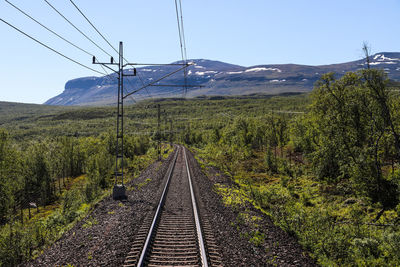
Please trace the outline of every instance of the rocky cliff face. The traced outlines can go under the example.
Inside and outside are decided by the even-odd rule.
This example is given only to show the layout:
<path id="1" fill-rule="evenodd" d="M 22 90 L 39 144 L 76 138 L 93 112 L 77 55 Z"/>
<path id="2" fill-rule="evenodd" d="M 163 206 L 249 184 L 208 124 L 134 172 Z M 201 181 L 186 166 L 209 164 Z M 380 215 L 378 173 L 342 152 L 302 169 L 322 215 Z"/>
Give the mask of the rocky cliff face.
<path id="1" fill-rule="evenodd" d="M 203 87 L 189 87 L 186 96 L 191 97 L 202 95 L 242 95 L 258 93 L 269 94 L 274 94 L 288 92 L 304 92 L 311 91 L 315 82 L 325 73 L 332 72 L 342 75 L 346 72 L 353 71 L 366 67 L 365 59 L 339 64 L 316 66 L 311 66 L 291 64 L 271 65 L 262 65 L 245 67 L 212 60 L 198 59 L 190 61 L 196 64 L 187 68 L 187 85 L 199 85 Z M 102 77 L 88 77 L 71 80 L 66 83 L 64 92 L 48 100 L 45 104 L 54 105 L 102 105 L 115 103 L 117 91 L 117 80 L 115 74 Z M 137 69 L 138 76 L 125 78 L 125 91 L 129 92 L 139 88 L 144 84 L 148 84 L 177 69 L 177 66 L 150 66 Z M 382 52 L 371 56 L 371 66 L 385 71 L 390 79 L 400 81 L 400 53 L 390 52 Z M 144 90 L 132 96 L 136 99 L 143 99 L 149 97 L 163 97 L 182 96 L 183 87 L 175 87 L 163 86 L 161 87 L 148 87 L 148 90 Z M 184 85 L 183 70 L 157 83 L 159 85 Z M 131 73 L 132 69 L 127 69 L 126 73 Z"/>

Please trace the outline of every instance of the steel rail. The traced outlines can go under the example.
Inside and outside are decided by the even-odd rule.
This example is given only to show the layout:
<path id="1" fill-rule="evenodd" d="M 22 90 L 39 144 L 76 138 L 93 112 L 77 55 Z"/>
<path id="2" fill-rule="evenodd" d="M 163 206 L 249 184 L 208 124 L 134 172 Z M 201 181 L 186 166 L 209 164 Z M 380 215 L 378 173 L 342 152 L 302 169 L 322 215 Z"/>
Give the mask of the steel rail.
<path id="1" fill-rule="evenodd" d="M 160 216 L 162 207 L 164 203 L 171 177 L 175 166 L 177 157 L 179 153 L 180 147 L 178 147 L 178 148 L 175 155 L 172 166 L 169 171 L 168 178 L 166 183 L 159 203 L 155 214 L 148 234 L 138 262 L 137 266 L 144 266 L 146 255 L 149 249 L 152 237 L 153 237 L 155 231 L 156 225 Z"/>
<path id="2" fill-rule="evenodd" d="M 194 192 L 192 184 L 191 177 L 189 169 L 188 164 L 186 153 L 186 149 L 184 148 L 183 148 L 186 165 L 186 169 L 187 171 L 190 189 L 193 211 L 195 219 L 196 228 L 200 253 L 202 264 L 202 266 L 207 267 L 208 267 L 208 263 L 207 259 L 206 252 L 201 230 L 200 221 L 198 213 L 197 206 L 195 199 Z"/>

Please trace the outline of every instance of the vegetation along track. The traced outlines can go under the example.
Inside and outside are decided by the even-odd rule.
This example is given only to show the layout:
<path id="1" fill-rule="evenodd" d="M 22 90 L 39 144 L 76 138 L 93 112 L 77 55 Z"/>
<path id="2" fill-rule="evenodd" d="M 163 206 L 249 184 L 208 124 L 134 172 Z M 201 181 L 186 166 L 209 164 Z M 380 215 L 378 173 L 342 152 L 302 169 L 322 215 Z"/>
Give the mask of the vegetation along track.
<path id="1" fill-rule="evenodd" d="M 163 192 L 156 210 L 154 214 L 149 214 L 144 221 L 133 243 L 132 248 L 125 261 L 124 266 L 169 266 L 173 265 L 186 266 L 222 266 L 221 258 L 212 233 L 212 230 L 205 214 L 200 215 L 196 201 L 194 186 L 191 179 L 191 174 L 190 167 L 187 160 L 186 151 L 183 146 L 178 146 L 175 157 L 170 166 L 167 173 Z"/>

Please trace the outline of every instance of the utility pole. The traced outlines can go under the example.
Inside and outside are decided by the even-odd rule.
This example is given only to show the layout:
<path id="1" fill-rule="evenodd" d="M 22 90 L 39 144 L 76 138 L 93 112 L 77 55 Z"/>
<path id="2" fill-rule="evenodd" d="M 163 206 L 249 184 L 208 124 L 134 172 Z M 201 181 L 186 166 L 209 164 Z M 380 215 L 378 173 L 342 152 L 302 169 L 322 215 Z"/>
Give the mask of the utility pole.
<path id="1" fill-rule="evenodd" d="M 169 119 L 170 125 L 170 132 L 169 136 L 170 142 L 170 146 L 172 147 L 173 136 L 172 127 L 172 119 L 171 118 Z"/>
<path id="2" fill-rule="evenodd" d="M 161 113 L 160 108 L 160 104 L 157 104 L 158 114 L 158 123 L 157 121 L 158 132 L 157 137 L 158 135 L 158 160 L 161 160 L 161 138 L 160 123 L 160 119 Z"/>
<path id="3" fill-rule="evenodd" d="M 123 78 L 126 76 L 136 76 L 136 68 L 131 75 L 123 73 L 124 66 L 123 61 L 123 44 L 121 41 L 119 44 L 119 61 L 115 64 L 112 56 L 110 62 L 111 63 L 104 63 L 96 62 L 96 58 L 93 56 L 93 64 L 100 64 L 108 68 L 118 75 L 118 86 L 117 113 L 116 136 L 116 145 L 115 152 L 116 156 L 115 165 L 115 179 L 113 191 L 113 199 L 126 199 L 126 188 L 124 184 L 124 105 L 123 107 L 124 99 L 123 91 L 124 86 L 124 82 Z M 118 66 L 118 72 L 108 66 L 109 65 Z"/>
<path id="4" fill-rule="evenodd" d="M 123 63 L 124 58 L 123 55 L 123 43 L 119 42 L 119 62 L 115 62 L 112 56 L 109 63 L 99 63 L 93 55 L 93 64 L 100 64 L 117 74 L 118 84 L 117 116 L 116 135 L 116 146 L 115 151 L 116 155 L 115 168 L 115 181 L 113 191 L 113 199 L 126 199 L 126 189 L 124 183 L 124 111 L 124 107 L 123 105 L 124 99 L 148 87 L 153 86 L 182 87 L 182 85 L 165 85 L 159 84 L 160 81 L 180 71 L 185 69 L 194 64 L 185 62 L 183 63 L 162 64 L 146 63 Z M 136 66 L 138 65 L 147 66 L 154 65 L 179 66 L 181 67 L 155 80 L 150 83 L 130 92 L 124 95 L 124 82 L 123 78 L 127 76 L 136 76 L 136 68 L 133 68 L 133 74 L 123 74 L 124 67 L 129 66 Z M 161 142 L 160 119 L 160 104 L 158 104 L 158 159 L 161 160 Z M 196 85 L 187 85 L 185 79 L 185 87 L 203 87 Z M 118 66 L 118 72 L 109 66 Z"/>
<path id="5" fill-rule="evenodd" d="M 163 140 L 166 141 L 167 141 L 166 133 L 167 117 L 165 110 L 163 111 L 164 115 L 163 123 L 164 121 L 163 126 Z"/>
<path id="6" fill-rule="evenodd" d="M 163 112 L 164 114 L 164 118 L 163 123 L 164 121 L 163 128 L 163 139 L 167 144 L 168 140 L 167 135 L 166 136 L 167 130 L 167 114 L 164 108 Z"/>

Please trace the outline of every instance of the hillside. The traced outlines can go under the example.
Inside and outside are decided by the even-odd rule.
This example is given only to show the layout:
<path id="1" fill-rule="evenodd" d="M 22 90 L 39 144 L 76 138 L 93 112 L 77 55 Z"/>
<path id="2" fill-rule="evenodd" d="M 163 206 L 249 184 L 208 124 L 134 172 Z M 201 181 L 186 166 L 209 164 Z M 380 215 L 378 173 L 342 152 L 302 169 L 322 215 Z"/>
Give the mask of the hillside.
<path id="1" fill-rule="evenodd" d="M 314 66 L 291 64 L 269 65 L 261 65 L 246 67 L 211 60 L 197 59 L 191 61 L 197 64 L 188 68 L 188 85 L 201 85 L 201 88 L 188 88 L 187 97 L 193 97 L 203 95 L 245 95 L 257 93 L 266 94 L 275 94 L 289 92 L 307 92 L 312 90 L 314 84 L 323 73 L 334 72 L 340 75 L 349 71 L 355 71 L 365 66 L 365 60 L 361 60 L 338 64 Z M 48 100 L 44 104 L 53 105 L 102 105 L 115 103 L 117 82 L 116 76 L 113 74 L 108 77 L 87 77 L 74 79 L 67 82 L 63 93 Z M 125 84 L 126 92 L 137 88 L 149 83 L 176 69 L 176 66 L 148 66 L 137 69 L 141 80 L 136 77 L 129 78 Z M 396 81 L 400 81 L 400 53 L 381 52 L 371 56 L 371 66 L 375 68 L 381 68 L 387 73 L 389 78 Z M 144 90 L 135 95 L 136 100 L 151 97 L 169 97 L 182 95 L 182 87 L 150 87 L 148 91 Z M 178 72 L 159 83 L 165 85 L 178 85 L 183 84 L 183 72 Z M 126 73 L 133 72 L 129 68 Z"/>
<path id="2" fill-rule="evenodd" d="M 0 102 L 0 128 L 6 129 L 14 139 L 23 140 L 39 139 L 43 136 L 59 137 L 66 136 L 96 136 L 106 132 L 115 132 L 115 118 L 116 114 L 114 106 L 94 107 L 64 106 L 56 106 Z M 205 116 L 207 120 L 226 117 L 228 108 L 230 116 L 239 116 L 241 112 L 248 110 L 262 112 L 281 109 L 285 106 L 291 110 L 301 111 L 307 103 L 307 94 L 275 95 L 259 95 L 235 97 L 198 97 L 189 99 L 175 98 L 161 99 L 155 100 L 168 110 L 168 116 L 176 116 L 174 124 L 184 127 L 186 121 L 181 114 L 196 113 Z M 156 108 L 145 108 L 149 106 L 154 106 L 155 101 L 146 100 L 139 103 L 126 106 L 124 123 L 127 133 L 135 135 L 150 134 L 154 131 L 157 124 L 156 116 L 157 112 Z M 205 106 L 209 108 L 210 112 L 204 113 Z"/>

